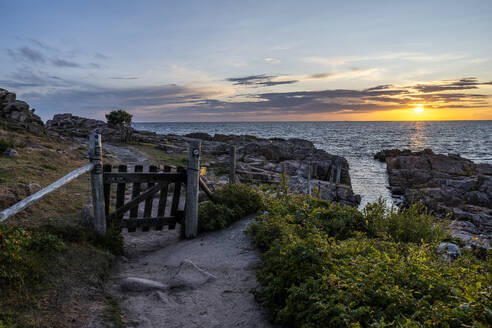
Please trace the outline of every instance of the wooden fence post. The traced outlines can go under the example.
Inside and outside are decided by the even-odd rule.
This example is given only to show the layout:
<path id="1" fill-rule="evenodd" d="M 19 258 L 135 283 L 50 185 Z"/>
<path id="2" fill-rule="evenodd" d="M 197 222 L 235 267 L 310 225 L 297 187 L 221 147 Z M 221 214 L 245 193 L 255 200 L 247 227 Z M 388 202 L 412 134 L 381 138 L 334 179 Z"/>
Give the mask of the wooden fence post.
<path id="1" fill-rule="evenodd" d="M 191 141 L 189 147 L 189 155 L 187 169 L 186 197 L 185 214 L 185 238 L 191 238 L 196 237 L 198 230 L 198 202 L 200 171 L 199 161 L 201 149 L 201 141 Z"/>
<path id="2" fill-rule="evenodd" d="M 234 183 L 237 181 L 236 178 L 236 161 L 237 163 L 236 154 L 236 146 L 232 145 L 230 151 L 230 166 L 229 183 Z"/>
<path id="3" fill-rule="evenodd" d="M 103 180 L 102 155 L 102 148 L 101 135 L 96 133 L 91 133 L 89 137 L 89 158 L 94 167 L 91 172 L 91 181 L 94 216 L 94 229 L 98 234 L 103 235 L 106 233 L 106 225 L 104 201 Z"/>

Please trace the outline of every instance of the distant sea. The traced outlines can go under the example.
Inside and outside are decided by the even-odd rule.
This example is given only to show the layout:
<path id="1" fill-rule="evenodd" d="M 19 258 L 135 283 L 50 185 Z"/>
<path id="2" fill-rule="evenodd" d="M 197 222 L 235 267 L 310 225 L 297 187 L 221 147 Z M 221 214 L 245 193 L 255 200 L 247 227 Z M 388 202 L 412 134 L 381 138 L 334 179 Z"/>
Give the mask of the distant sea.
<path id="1" fill-rule="evenodd" d="M 414 122 L 268 122 L 234 123 L 133 123 L 136 129 L 152 131 L 161 134 L 175 134 L 182 135 L 194 132 L 205 132 L 211 134 L 246 134 L 266 138 L 278 137 L 283 138 L 299 138 L 312 141 L 316 147 L 323 149 L 329 153 L 345 157 L 349 161 L 351 178 L 354 191 L 362 196 L 362 206 L 367 203 L 375 201 L 380 197 L 391 202 L 391 194 L 387 188 L 388 184 L 385 165 L 373 159 L 373 154 L 382 149 L 409 149 L 416 151 L 431 148 L 434 152 L 443 154 L 454 153 L 477 162 L 492 163 L 492 121 L 416 121 Z"/>

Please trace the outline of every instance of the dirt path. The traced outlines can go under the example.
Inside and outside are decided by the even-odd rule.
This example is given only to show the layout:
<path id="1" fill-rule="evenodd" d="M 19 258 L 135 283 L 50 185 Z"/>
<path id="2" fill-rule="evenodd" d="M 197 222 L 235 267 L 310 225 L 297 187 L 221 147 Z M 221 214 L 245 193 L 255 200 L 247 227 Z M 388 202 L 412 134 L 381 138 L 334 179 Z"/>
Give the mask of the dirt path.
<path id="1" fill-rule="evenodd" d="M 107 288 L 109 292 L 119 303 L 126 325 L 132 327 L 271 327 L 261 307 L 249 291 L 257 286 L 255 269 L 261 257 L 256 249 L 252 248 L 248 237 L 244 231 L 253 218 L 249 218 L 239 222 L 225 230 L 200 236 L 192 240 L 180 240 L 179 235 L 179 225 L 173 230 L 128 233 L 124 231 L 125 251 L 126 255 L 118 260 L 117 268 L 109 281 Z M 111 146 L 107 147 L 122 162 L 129 163 L 149 164 L 143 155 L 121 147 Z"/>

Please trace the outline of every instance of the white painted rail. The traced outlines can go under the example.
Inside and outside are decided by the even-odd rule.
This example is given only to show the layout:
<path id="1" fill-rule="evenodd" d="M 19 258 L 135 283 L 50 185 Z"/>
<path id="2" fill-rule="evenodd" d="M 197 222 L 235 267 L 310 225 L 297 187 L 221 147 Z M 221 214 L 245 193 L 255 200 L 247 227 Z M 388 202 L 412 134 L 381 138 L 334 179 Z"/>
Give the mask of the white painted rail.
<path id="1" fill-rule="evenodd" d="M 9 217 L 18 213 L 34 203 L 39 200 L 73 180 L 85 173 L 91 171 L 94 167 L 94 163 L 90 163 L 71 172 L 55 182 L 26 198 L 12 206 L 0 212 L 0 222 L 4 221 Z"/>

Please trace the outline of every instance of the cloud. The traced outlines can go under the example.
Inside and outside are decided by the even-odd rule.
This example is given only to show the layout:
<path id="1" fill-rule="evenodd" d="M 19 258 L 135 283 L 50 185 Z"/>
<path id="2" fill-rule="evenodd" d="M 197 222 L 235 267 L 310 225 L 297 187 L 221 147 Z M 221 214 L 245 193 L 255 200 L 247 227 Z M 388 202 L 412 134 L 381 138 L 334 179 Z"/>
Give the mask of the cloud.
<path id="1" fill-rule="evenodd" d="M 58 58 L 54 58 L 50 60 L 53 65 L 59 67 L 78 68 L 82 67 L 81 65 L 72 61 L 67 60 Z"/>
<path id="2" fill-rule="evenodd" d="M 277 58 L 267 57 L 263 59 L 265 60 L 263 61 L 271 63 L 276 64 L 280 63 L 280 60 Z"/>
<path id="3" fill-rule="evenodd" d="M 302 58 L 302 61 L 321 65 L 331 67 L 343 66 L 355 63 L 371 61 L 382 61 L 395 60 L 413 62 L 434 62 L 451 61 L 466 58 L 464 56 L 449 54 L 429 54 L 414 52 L 396 52 L 394 53 L 384 53 L 371 55 L 338 57 L 320 57 L 314 56 Z"/>
<path id="4" fill-rule="evenodd" d="M 267 75 L 261 74 L 263 75 L 254 75 L 242 77 L 229 78 L 225 79 L 230 82 L 234 82 L 233 85 L 254 86 L 256 87 L 261 86 L 272 86 L 289 84 L 293 84 L 298 82 L 298 80 L 292 79 L 286 80 L 280 79 L 280 76 Z"/>
<path id="5" fill-rule="evenodd" d="M 110 58 L 109 57 L 101 53 L 96 53 L 95 55 L 94 53 L 94 58 L 102 60 L 106 60 Z"/>
<path id="6" fill-rule="evenodd" d="M 378 85 L 364 89 L 342 89 L 304 90 L 284 92 L 255 92 L 263 89 L 255 89 L 248 93 L 240 95 L 224 92 L 224 86 L 199 87 L 172 84 L 155 86 L 105 88 L 93 85 L 75 85 L 56 76 L 43 76 L 27 71 L 5 81 L 0 81 L 0 87 L 6 82 L 12 87 L 18 86 L 33 87 L 23 94 L 27 101 L 37 108 L 39 113 L 46 119 L 56 112 L 72 112 L 77 115 L 103 118 L 104 113 L 115 108 L 125 109 L 132 113 L 137 121 L 165 121 L 236 120 L 251 118 L 258 120 L 264 119 L 285 119 L 290 115 L 298 115 L 341 113 L 363 113 L 411 108 L 417 104 L 424 104 L 426 108 L 453 108 L 467 110 L 478 108 L 490 107 L 488 94 L 469 90 L 427 89 L 422 86 L 460 86 L 475 87 L 492 84 L 491 82 L 470 78 L 422 83 L 414 85 L 399 86 L 390 84 Z M 283 77 L 263 74 L 231 78 L 226 81 L 248 86 L 279 81 L 274 80 Z M 115 76 L 110 79 L 131 80 L 135 77 Z M 35 86 L 51 85 L 39 92 Z"/>
<path id="7" fill-rule="evenodd" d="M 453 90 L 457 90 L 476 89 L 481 85 L 492 85 L 492 81 L 484 82 L 480 82 L 475 78 L 463 78 L 459 80 L 452 81 L 446 82 L 440 82 L 432 84 L 419 84 L 413 87 L 420 92 L 428 93 L 429 92 L 437 92 Z"/>
<path id="8" fill-rule="evenodd" d="M 109 77 L 109 79 L 118 80 L 136 80 L 140 78 L 138 77 L 133 77 L 129 76 L 131 77 Z"/>
<path id="9" fill-rule="evenodd" d="M 42 53 L 36 50 L 26 46 L 25 46 L 16 50 L 8 49 L 7 48 L 7 52 L 11 58 L 15 61 L 26 61 L 34 64 L 43 63 L 46 61 L 45 58 Z"/>

